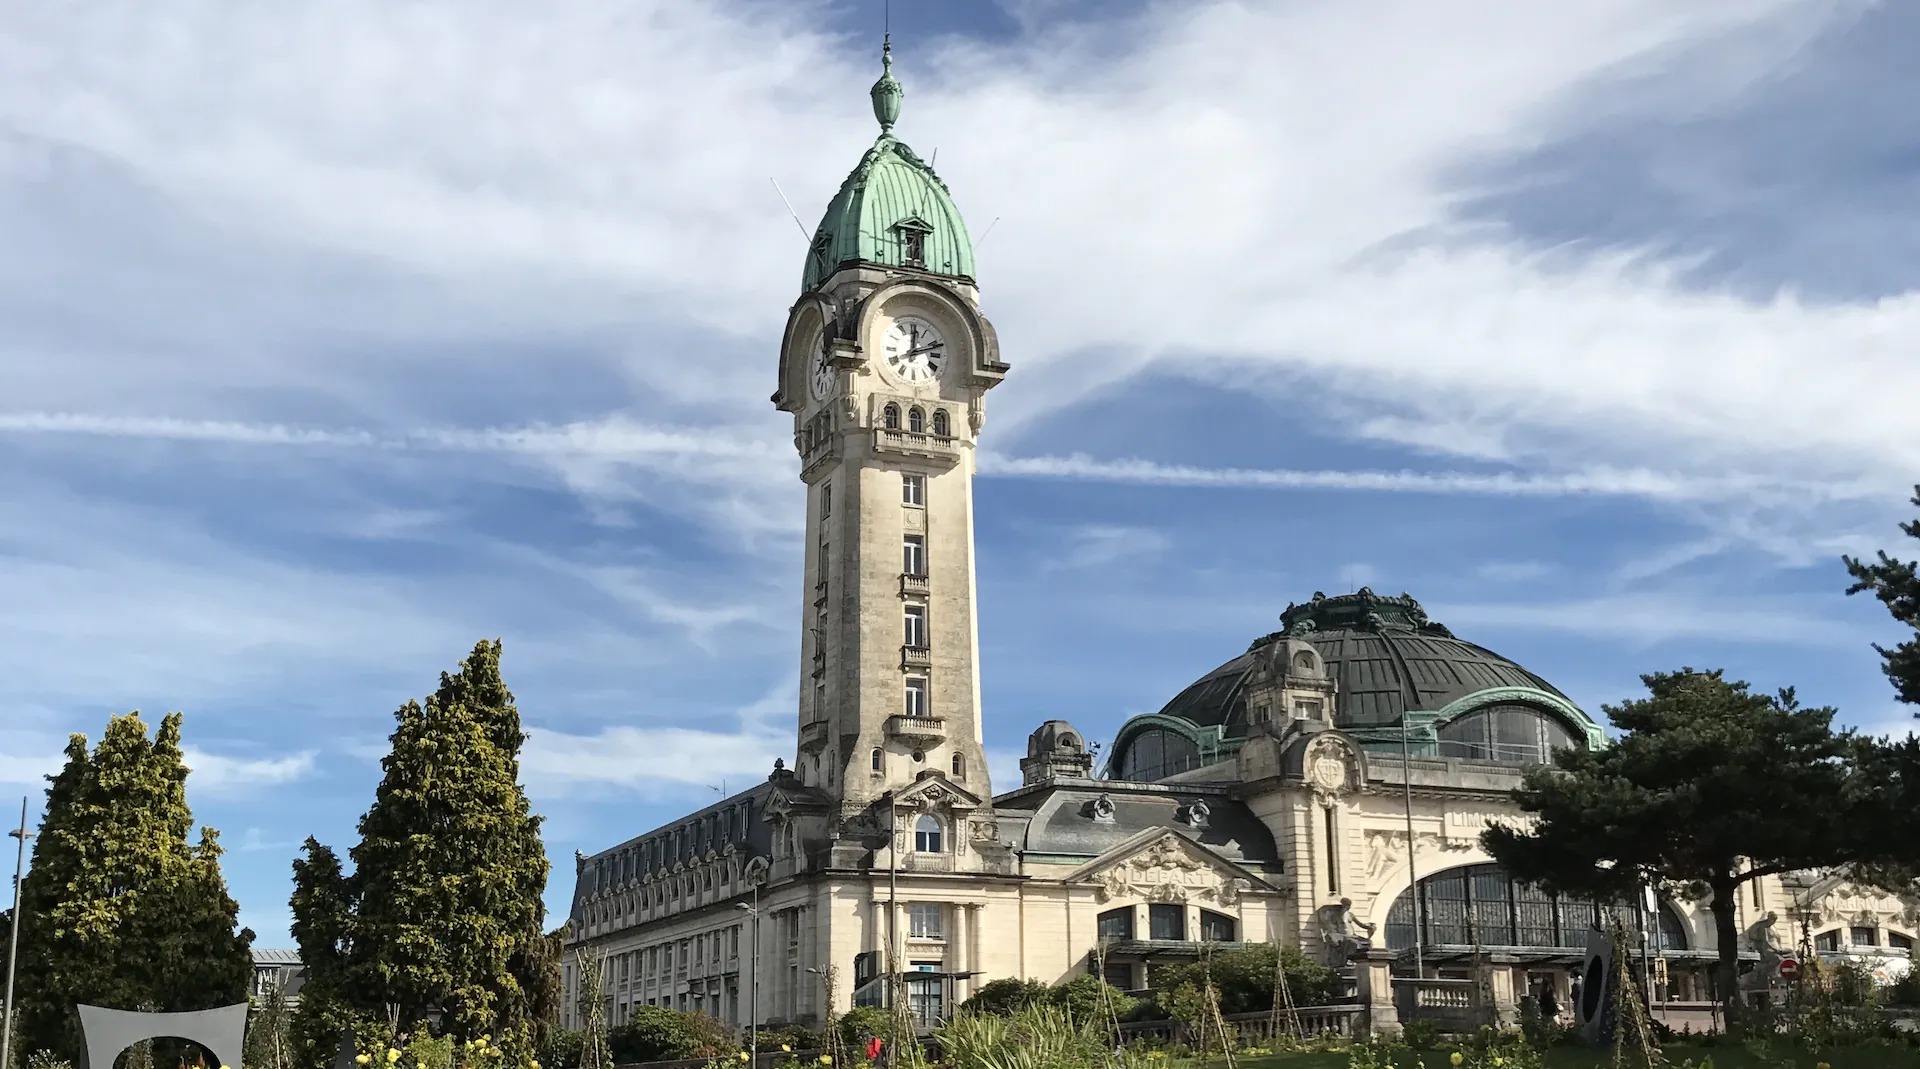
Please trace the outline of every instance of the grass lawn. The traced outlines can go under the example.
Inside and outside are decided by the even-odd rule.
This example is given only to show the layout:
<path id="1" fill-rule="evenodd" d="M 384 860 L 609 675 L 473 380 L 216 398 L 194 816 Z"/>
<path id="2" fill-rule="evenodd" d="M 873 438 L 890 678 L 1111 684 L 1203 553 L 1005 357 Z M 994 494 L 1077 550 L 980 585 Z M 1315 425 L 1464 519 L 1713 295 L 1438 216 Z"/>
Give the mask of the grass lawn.
<path id="1" fill-rule="evenodd" d="M 1712 1058 L 1713 1069 L 1813 1069 L 1821 1061 L 1829 1063 L 1832 1069 L 1875 1069 L 1920 1067 L 1920 1052 L 1908 1047 L 1862 1047 L 1826 1050 L 1817 1055 L 1797 1050 L 1776 1047 L 1764 1061 L 1739 1047 L 1727 1046 L 1708 1047 L 1676 1043 L 1664 1047 L 1667 1065 L 1678 1067 L 1690 1059 Z M 1349 1056 L 1344 1052 L 1306 1052 L 1236 1060 L 1236 1069 L 1346 1069 Z M 1612 1051 L 1572 1047 L 1556 1047 L 1546 1052 L 1546 1064 L 1552 1069 L 1599 1069 L 1612 1066 Z M 1411 1069 L 1422 1061 L 1428 1069 L 1449 1069 L 1448 1050 L 1443 1048 L 1424 1052 L 1402 1051 L 1398 1065 Z M 1207 1069 L 1224 1069 L 1224 1062 L 1216 1059 L 1208 1064 Z M 1626 1064 L 1639 1065 L 1630 1055 Z"/>

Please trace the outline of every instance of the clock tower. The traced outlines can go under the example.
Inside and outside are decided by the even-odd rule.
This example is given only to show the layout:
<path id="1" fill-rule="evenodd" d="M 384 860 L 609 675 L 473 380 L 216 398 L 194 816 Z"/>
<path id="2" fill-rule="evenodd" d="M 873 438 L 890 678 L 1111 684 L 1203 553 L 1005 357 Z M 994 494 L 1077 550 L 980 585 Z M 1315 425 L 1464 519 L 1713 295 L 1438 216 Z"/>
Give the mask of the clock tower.
<path id="1" fill-rule="evenodd" d="M 982 748 L 972 489 L 985 394 L 1006 374 L 993 329 L 979 309 L 971 240 L 944 182 L 893 131 L 904 95 L 883 49 L 883 74 L 869 94 L 882 131 L 828 205 L 809 248 L 801 288 L 782 339 L 775 407 L 792 415 L 807 503 L 795 774 L 810 796 L 830 800 L 825 839 L 842 839 L 851 827 L 891 827 L 879 810 L 940 797 L 943 809 L 990 808 L 991 789 Z M 966 853 L 963 828 L 947 824 L 956 862 Z"/>

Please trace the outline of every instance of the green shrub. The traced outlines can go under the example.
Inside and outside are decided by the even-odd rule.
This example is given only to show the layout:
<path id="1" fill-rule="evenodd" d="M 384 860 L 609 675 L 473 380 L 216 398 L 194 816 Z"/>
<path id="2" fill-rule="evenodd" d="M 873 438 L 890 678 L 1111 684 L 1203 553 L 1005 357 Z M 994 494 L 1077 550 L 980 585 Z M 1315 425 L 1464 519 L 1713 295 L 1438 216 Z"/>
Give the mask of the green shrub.
<path id="1" fill-rule="evenodd" d="M 1161 992 L 1173 992 L 1184 984 L 1201 991 L 1209 975 L 1219 995 L 1221 1013 L 1229 1015 L 1269 1010 L 1274 1005 L 1276 960 L 1283 966 L 1292 1001 L 1299 1007 L 1332 1004 L 1337 986 L 1333 972 L 1292 944 L 1278 949 L 1270 943 L 1217 951 L 1208 962 L 1194 962 L 1165 968 L 1154 975 L 1155 999 L 1168 1016 L 1180 1017 L 1162 998 Z"/>
<path id="2" fill-rule="evenodd" d="M 848 1051 L 864 1057 L 864 1040 L 869 1036 L 888 1037 L 893 1027 L 893 1018 L 885 1009 L 869 1006 L 857 1006 L 840 1016 L 839 1023 L 842 1041 Z"/>
<path id="3" fill-rule="evenodd" d="M 706 1057 L 701 1050 L 701 1036 L 693 1024 L 693 1013 L 682 1013 L 659 1006 L 637 1006 L 628 1022 L 607 1032 L 607 1048 L 611 1049 L 613 1065 L 623 1065 L 632 1061 L 669 1061 L 678 1057 Z"/>
<path id="4" fill-rule="evenodd" d="M 1439 1040 L 1440 1032 L 1438 1023 L 1432 1020 L 1415 1019 L 1402 1022 L 1402 1039 L 1407 1046 L 1416 1051 L 1428 1051 L 1434 1049 Z"/>
<path id="5" fill-rule="evenodd" d="M 583 1032 L 555 1027 L 549 1031 L 545 1042 L 535 1056 L 544 1069 L 579 1069 L 585 1038 Z"/>
<path id="6" fill-rule="evenodd" d="M 1126 1020 L 1134 1011 L 1139 1002 L 1100 978 L 1089 975 L 1081 975 L 1047 991 L 1046 998 L 1049 1003 L 1062 1009 L 1077 1026 L 1093 1025 L 1104 1031 L 1109 1028 L 1109 1013 L 1118 1020 Z"/>
<path id="7" fill-rule="evenodd" d="M 1046 983 L 1032 979 L 1003 978 L 986 983 L 960 1006 L 960 1011 L 1001 1016 L 1009 1016 L 1026 1007 L 1048 1001 L 1052 990 Z"/>
<path id="8" fill-rule="evenodd" d="M 1108 1056 L 1104 1034 L 1095 1028 L 1077 1026 L 1063 1009 L 1053 1005 L 1031 1004 L 1007 1016 L 961 1012 L 935 1030 L 946 1063 L 956 1069 L 1079 1069 L 1100 1064 Z"/>

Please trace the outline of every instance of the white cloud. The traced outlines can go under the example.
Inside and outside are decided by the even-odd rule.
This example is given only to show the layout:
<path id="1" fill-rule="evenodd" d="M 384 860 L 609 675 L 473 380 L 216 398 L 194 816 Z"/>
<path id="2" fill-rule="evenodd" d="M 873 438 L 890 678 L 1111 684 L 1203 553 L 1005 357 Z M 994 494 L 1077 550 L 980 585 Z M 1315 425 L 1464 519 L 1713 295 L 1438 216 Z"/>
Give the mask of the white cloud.
<path id="1" fill-rule="evenodd" d="M 224 793 L 240 792 L 252 788 L 284 784 L 306 778 L 314 771 L 315 752 L 309 751 L 269 758 L 243 758 L 210 753 L 187 746 L 184 752 L 185 762 L 191 773 L 190 784 L 195 789 Z"/>
<path id="2" fill-rule="evenodd" d="M 1044 565 L 1050 569 L 1101 569 L 1130 558 L 1159 555 L 1171 544 L 1165 532 L 1150 528 L 1130 525 L 1104 524 L 1088 524 L 1049 533 L 1060 540 L 1060 551 Z"/>
<path id="3" fill-rule="evenodd" d="M 924 149 L 943 145 L 942 170 L 976 221 L 1004 216 L 979 270 L 1015 374 L 994 397 L 998 435 L 1039 434 L 1043 417 L 1151 368 L 1236 383 L 1270 370 L 1331 402 L 1374 409 L 1356 433 L 1452 455 L 1513 460 L 1515 475 L 1224 474 L 1213 481 L 1499 493 L 1627 493 L 1660 500 L 1737 499 L 1745 486 L 1892 483 L 1920 462 L 1920 440 L 1903 399 L 1920 391 L 1920 372 L 1900 341 L 1920 326 L 1920 300 L 1821 306 L 1688 290 L 1658 258 L 1568 248 L 1544 255 L 1499 232 L 1455 226 L 1460 173 L 1602 123 L 1726 105 L 1859 5 L 1821 0 L 1575 0 L 1527 9 L 1485 0 L 1150 7 L 1123 35 L 1057 22 L 1011 47 L 903 42 L 907 136 Z M 716 478 L 736 489 L 788 480 L 784 419 L 765 408 L 775 329 L 793 292 L 801 250 L 764 179 L 778 173 L 805 216 L 818 208 L 871 132 L 862 104 L 872 57 L 812 30 L 800 8 L 577 3 L 558 13 L 495 1 L 390 5 L 362 2 L 178 8 L 102 2 L 82 16 L 17 13 L 0 67 L 0 119 L 16 128 L 13 180 L 30 181 L 35 144 L 115 160 L 163 201 L 261 241 L 406 265 L 508 324 L 549 317 L 560 291 L 577 323 L 618 315 L 620 341 L 598 357 L 635 387 L 604 402 L 640 413 L 626 428 L 574 422 L 509 439 L 460 437 L 416 444 L 539 456 L 583 494 L 663 501 L 659 480 Z M 66 374 L 0 381 L 23 401 L 181 389 L 180 365 L 110 352 L 65 353 Z M 394 391 L 370 400 L 331 353 L 294 345 L 271 362 L 210 352 L 185 384 L 204 402 L 244 358 L 250 380 L 322 384 L 400 415 L 417 404 Z M 739 491 L 698 507 L 717 525 L 790 533 L 789 515 Z M 481 382 L 509 365 L 455 346 L 407 354 L 406 366 Z M 210 423 L 168 422 L 148 433 L 249 436 L 233 392 Z M 655 411 L 686 406 L 724 417 L 719 432 L 650 430 Z M 1222 63 L 1249 39 L 1275 43 L 1268 63 Z M 125 40 L 174 41 L 123 62 Z M 264 440 L 321 444 L 277 427 Z M 1065 474 L 1074 457 L 1031 459 Z M 1128 478 L 1168 481 L 1148 466 Z"/>
<path id="4" fill-rule="evenodd" d="M 521 770 L 531 792 L 552 798 L 595 788 L 646 796 L 685 792 L 685 788 L 719 787 L 725 779 L 730 790 L 737 790 L 769 774 L 775 758 L 790 755 L 793 743 L 788 735 L 752 731 L 724 732 L 689 728 L 623 725 L 609 727 L 589 736 L 531 727 L 521 757 Z"/>
<path id="5" fill-rule="evenodd" d="M 29 786 L 36 792 L 45 788 L 45 777 L 57 773 L 64 763 L 64 758 L 56 748 L 45 753 L 34 753 L 0 752 L 0 783 Z"/>
<path id="6" fill-rule="evenodd" d="M 1811 627 L 1801 600 L 1782 597 L 1694 597 L 1677 593 L 1624 593 L 1596 597 L 1529 603 L 1441 601 L 1431 608 L 1435 617 L 1460 633 L 1545 629 L 1607 639 L 1642 648 L 1680 639 L 1858 649 L 1872 638 L 1863 629 L 1832 619 Z"/>
<path id="7" fill-rule="evenodd" d="M 1873 488 L 1849 484 L 1777 482 L 1760 476 L 1697 477 L 1642 469 L 1592 468 L 1561 473 L 1365 471 L 1213 468 L 1161 463 L 1142 459 L 1101 460 L 1075 453 L 1068 456 L 1004 457 L 993 455 L 982 458 L 981 473 L 991 476 L 1070 479 L 1143 485 L 1300 490 L 1330 490 L 1531 497 L 1577 495 L 1637 497 L 1666 502 L 1729 501 L 1784 498 L 1859 499 L 1876 495 Z"/>

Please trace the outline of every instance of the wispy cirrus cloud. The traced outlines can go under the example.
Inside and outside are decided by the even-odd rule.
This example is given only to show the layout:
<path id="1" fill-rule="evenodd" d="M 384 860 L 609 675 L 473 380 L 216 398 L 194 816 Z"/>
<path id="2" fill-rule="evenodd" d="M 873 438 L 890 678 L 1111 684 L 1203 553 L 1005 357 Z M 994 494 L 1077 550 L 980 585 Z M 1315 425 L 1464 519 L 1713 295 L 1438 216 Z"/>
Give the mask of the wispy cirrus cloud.
<path id="1" fill-rule="evenodd" d="M 1362 492 L 1456 494 L 1525 497 L 1581 495 L 1632 497 L 1671 502 L 1726 501 L 1770 496 L 1854 500 L 1884 496 L 1884 487 L 1860 484 L 1795 483 L 1762 476 L 1695 477 L 1646 469 L 1593 468 L 1562 473 L 1423 471 L 1358 471 L 1222 468 L 1169 464 L 1142 459 L 1102 460 L 1075 453 L 1069 456 L 1007 457 L 992 455 L 982 459 L 982 474 L 999 477 L 1082 480 L 1143 485 L 1283 490 L 1338 490 Z"/>
<path id="2" fill-rule="evenodd" d="M 315 751 L 305 751 L 281 756 L 255 758 L 216 754 L 190 747 L 185 750 L 184 759 L 192 777 L 190 782 L 195 789 L 229 793 L 290 783 L 312 776 L 315 768 Z"/>

